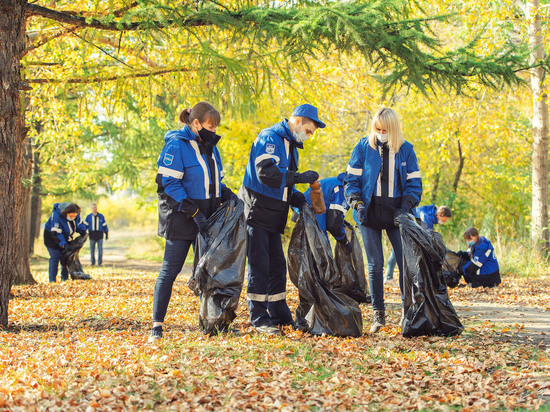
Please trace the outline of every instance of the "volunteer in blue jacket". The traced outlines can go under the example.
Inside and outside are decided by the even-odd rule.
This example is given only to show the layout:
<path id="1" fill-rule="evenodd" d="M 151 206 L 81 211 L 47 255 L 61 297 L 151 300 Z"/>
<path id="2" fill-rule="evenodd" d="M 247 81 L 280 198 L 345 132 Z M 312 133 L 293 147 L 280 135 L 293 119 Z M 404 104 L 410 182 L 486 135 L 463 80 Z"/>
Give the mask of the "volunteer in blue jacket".
<path id="1" fill-rule="evenodd" d="M 259 333 L 280 334 L 279 326 L 294 324 L 286 299 L 286 262 L 282 246 L 281 235 L 284 231 L 288 217 L 289 205 L 301 209 L 306 201 L 304 195 L 293 187 L 297 183 L 312 183 L 320 177 L 317 172 L 311 170 L 298 174 L 298 149 L 303 149 L 303 142 L 311 137 L 317 128 L 324 128 L 325 124 L 318 119 L 317 109 L 308 103 L 295 108 L 290 118 L 260 132 L 252 146 L 240 194 L 245 203 L 245 213 L 248 235 L 248 279 L 247 300 L 252 324 Z"/>
<path id="2" fill-rule="evenodd" d="M 445 224 L 452 216 L 450 208 L 446 206 L 437 207 L 433 204 L 431 205 L 427 205 L 414 208 L 413 213 L 416 219 L 424 222 L 429 230 L 433 230 L 434 224 Z M 388 284 L 392 286 L 395 284 L 393 280 L 393 274 L 397 263 L 393 249 L 388 260 L 387 267 L 384 279 L 384 284 Z"/>
<path id="3" fill-rule="evenodd" d="M 91 259 L 91 265 L 94 266 L 96 262 L 95 257 L 95 249 L 97 244 L 98 254 L 98 258 L 97 262 L 100 267 L 102 265 L 103 245 L 103 236 L 107 241 L 108 237 L 108 227 L 104 215 L 97 212 L 97 204 L 93 203 L 92 206 L 92 212 L 85 219 L 85 223 L 88 227 Z"/>
<path id="4" fill-rule="evenodd" d="M 225 201 L 236 195 L 222 183 L 223 171 L 221 159 L 217 146 L 220 136 L 216 134 L 216 129 L 221 120 L 220 114 L 213 106 L 206 102 L 199 102 L 191 109 L 185 109 L 179 114 L 179 119 L 185 126 L 179 130 L 169 131 L 165 134 L 165 144 L 158 159 L 158 172 L 156 178 L 159 207 L 158 235 L 166 239 L 163 263 L 154 288 L 153 315 L 153 327 L 149 338 L 150 342 L 162 338 L 163 324 L 171 296 L 173 284 L 184 264 L 190 247 L 194 242 L 198 232 L 203 233 L 207 227 L 207 218 Z"/>
<path id="5" fill-rule="evenodd" d="M 87 228 L 80 217 L 80 207 L 74 203 L 65 202 L 54 204 L 52 213 L 46 223 L 44 233 L 44 242 L 50 255 L 49 264 L 49 282 L 56 282 L 59 264 L 62 252 L 68 243 L 73 240 L 75 233 L 82 235 L 86 234 Z M 61 276 L 61 280 L 64 281 L 68 280 L 68 268 L 62 265 Z"/>
<path id="6" fill-rule="evenodd" d="M 499 265 L 494 253 L 494 249 L 490 241 L 484 237 L 479 235 L 478 230 L 474 227 L 470 227 L 464 233 L 464 238 L 467 242 L 469 247 L 469 252 L 457 252 L 462 256 L 469 260 L 462 268 L 463 275 L 466 282 L 473 288 L 480 287 L 492 287 L 497 286 L 501 283 L 501 279 L 499 271 Z"/>
<path id="7" fill-rule="evenodd" d="M 330 232 L 335 239 L 344 246 L 345 250 L 348 254 L 352 252 L 352 243 L 346 238 L 344 223 L 344 217 L 349 208 L 347 201 L 345 200 L 343 184 L 346 173 L 342 173 L 335 177 L 331 177 L 320 180 L 320 184 L 326 209 L 325 214 L 316 215 L 319 226 L 325 233 Z M 307 189 L 304 194 L 308 204 L 311 204 L 311 189 Z"/>
<path id="8" fill-rule="evenodd" d="M 349 162 L 345 182 L 345 198 L 354 210 L 354 217 L 359 225 L 367 255 L 370 291 L 374 313 L 374 322 L 370 329 L 371 333 L 377 333 L 385 323 L 385 312 L 383 279 L 384 259 L 382 245 L 382 230 L 385 230 L 396 254 L 400 273 L 402 273 L 402 247 L 399 229 L 394 223 L 395 217 L 401 213 L 408 213 L 419 203 L 422 192 L 421 178 L 416 156 L 412 145 L 404 139 L 397 113 L 392 108 L 383 108 L 376 113 L 372 120 L 370 136 L 361 139 L 354 149 Z M 403 293 L 403 281 L 400 275 L 400 288 Z"/>

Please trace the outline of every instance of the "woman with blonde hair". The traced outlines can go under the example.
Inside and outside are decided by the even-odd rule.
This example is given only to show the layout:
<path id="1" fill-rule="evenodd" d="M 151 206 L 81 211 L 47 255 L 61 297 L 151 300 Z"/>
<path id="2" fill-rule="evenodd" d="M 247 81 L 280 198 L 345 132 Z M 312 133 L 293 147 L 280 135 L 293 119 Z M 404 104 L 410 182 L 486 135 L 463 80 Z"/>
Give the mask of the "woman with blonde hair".
<path id="1" fill-rule="evenodd" d="M 361 139 L 354 149 L 349 162 L 345 182 L 345 193 L 347 201 L 353 210 L 354 219 L 358 222 L 367 256 L 370 291 L 374 313 L 374 321 L 370 331 L 376 334 L 385 324 L 385 312 L 383 282 L 384 259 L 382 245 L 382 230 L 385 230 L 395 252 L 400 274 L 399 281 L 402 297 L 403 295 L 402 262 L 402 249 L 400 233 L 394 221 L 397 214 L 408 213 L 420 202 L 422 191 L 422 184 L 416 156 L 412 145 L 404 139 L 397 113 L 392 108 L 382 108 L 373 116 L 370 136 Z"/>

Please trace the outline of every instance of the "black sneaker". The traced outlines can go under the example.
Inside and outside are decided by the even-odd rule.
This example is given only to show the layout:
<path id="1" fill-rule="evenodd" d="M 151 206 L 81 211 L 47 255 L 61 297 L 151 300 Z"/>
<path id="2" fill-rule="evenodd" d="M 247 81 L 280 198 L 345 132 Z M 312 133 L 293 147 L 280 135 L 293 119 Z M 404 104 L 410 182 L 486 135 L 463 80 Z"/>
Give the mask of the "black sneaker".
<path id="1" fill-rule="evenodd" d="M 163 331 L 162 326 L 157 326 L 152 328 L 148 340 L 149 343 L 154 343 L 163 338 Z"/>

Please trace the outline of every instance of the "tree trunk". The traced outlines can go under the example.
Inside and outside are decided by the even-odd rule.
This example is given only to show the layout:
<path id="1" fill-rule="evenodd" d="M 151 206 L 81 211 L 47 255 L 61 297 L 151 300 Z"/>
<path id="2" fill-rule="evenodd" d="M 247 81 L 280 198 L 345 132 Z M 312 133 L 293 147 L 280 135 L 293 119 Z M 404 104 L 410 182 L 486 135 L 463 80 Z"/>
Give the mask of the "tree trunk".
<path id="1" fill-rule="evenodd" d="M 437 193 L 440 181 L 441 172 L 442 171 L 438 170 L 435 177 L 434 186 L 433 190 L 431 194 L 431 201 L 434 205 L 436 203 L 437 197 Z"/>
<path id="2" fill-rule="evenodd" d="M 533 128 L 532 167 L 532 214 L 531 237 L 540 251 L 547 255 L 549 246 L 548 221 L 548 108 L 546 101 L 547 97 L 544 85 L 544 69 L 539 67 L 531 70 L 530 77 L 533 96 L 533 117 L 532 124 Z M 529 22 L 529 43 L 531 50 L 530 63 L 532 64 L 544 59 L 545 55 L 542 39 L 541 17 L 539 13 L 540 5 L 540 0 L 530 0 L 527 4 L 527 18 Z"/>
<path id="3" fill-rule="evenodd" d="M 24 13 L 26 1 L 20 0 L 0 0 L 0 142 L 0 189 L 2 193 L 0 197 L 0 325 L 7 326 L 8 322 L 8 310 L 9 294 L 15 273 L 16 259 L 15 251 L 18 246 L 20 206 L 22 184 L 21 183 L 21 174 L 17 167 L 21 164 L 22 148 L 26 133 L 21 105 L 19 89 L 25 87 L 21 81 L 20 60 L 23 55 L 25 47 L 25 34 L 26 18 Z"/>
<path id="4" fill-rule="evenodd" d="M 455 174 L 455 176 L 453 184 L 453 192 L 456 193 L 458 188 L 458 186 L 464 166 L 465 160 L 465 156 L 462 151 L 460 140 L 461 139 L 457 139 L 459 162 L 457 170 Z"/>
<path id="5" fill-rule="evenodd" d="M 20 183 L 22 186 L 20 193 L 21 199 L 20 198 L 21 207 L 19 220 L 20 224 L 19 239 L 18 246 L 15 251 L 16 259 L 15 276 L 12 284 L 35 284 L 37 283 L 32 276 L 30 269 L 29 258 L 30 243 L 35 240 L 30 237 L 30 221 L 31 215 L 30 206 L 31 190 L 29 181 L 32 175 L 32 146 L 29 138 L 23 148 L 23 156 L 20 157 L 21 164 L 18 168 L 21 172 L 21 178 L 26 180 L 27 184 Z"/>
<path id="6" fill-rule="evenodd" d="M 39 238 L 41 234 L 41 229 L 40 225 L 41 221 L 41 203 L 42 199 L 41 194 L 42 181 L 41 177 L 40 158 L 40 152 L 36 150 L 33 150 L 33 160 L 32 164 L 33 168 L 32 179 L 32 190 L 30 210 L 30 217 L 29 254 L 34 254 L 34 244 L 37 238 Z"/>

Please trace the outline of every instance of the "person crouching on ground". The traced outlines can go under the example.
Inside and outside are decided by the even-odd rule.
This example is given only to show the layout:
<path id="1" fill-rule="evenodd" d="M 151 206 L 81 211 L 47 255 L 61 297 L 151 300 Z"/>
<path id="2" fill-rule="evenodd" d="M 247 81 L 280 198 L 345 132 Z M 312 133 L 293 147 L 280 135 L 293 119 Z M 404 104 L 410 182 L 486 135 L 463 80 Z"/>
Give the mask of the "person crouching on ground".
<path id="1" fill-rule="evenodd" d="M 469 248 L 467 252 L 461 251 L 457 253 L 462 257 L 469 260 L 462 268 L 462 273 L 465 280 L 472 288 L 481 287 L 492 287 L 497 286 L 501 283 L 501 279 L 499 269 L 499 265 L 494 253 L 494 249 L 490 241 L 484 237 L 479 235 L 478 230 L 474 227 L 470 227 L 464 233 L 464 239 L 467 241 Z"/>
<path id="2" fill-rule="evenodd" d="M 63 202 L 54 204 L 52 212 L 45 226 L 44 233 L 44 242 L 50 255 L 49 264 L 49 282 L 56 282 L 59 264 L 63 250 L 73 238 L 75 233 L 82 235 L 86 235 L 87 227 L 81 219 L 79 214 L 81 209 L 76 203 Z M 61 275 L 61 280 L 64 281 L 68 280 L 68 267 L 62 266 Z"/>
<path id="3" fill-rule="evenodd" d="M 392 108 L 383 108 L 376 113 L 372 120 L 370 136 L 361 139 L 352 152 L 344 182 L 346 199 L 354 211 L 354 218 L 358 223 L 367 255 L 369 284 L 374 314 L 374 320 L 369 332 L 376 333 L 385 325 L 384 281 L 384 260 L 382 244 L 382 230 L 385 230 L 395 252 L 400 275 L 399 280 L 402 299 L 403 289 L 402 246 L 400 232 L 394 221 L 399 214 L 408 213 L 420 202 L 422 191 L 421 177 L 416 156 L 412 145 L 404 139 L 397 113 Z"/>

